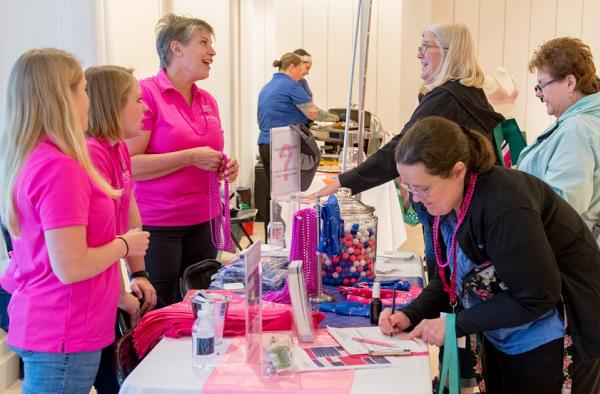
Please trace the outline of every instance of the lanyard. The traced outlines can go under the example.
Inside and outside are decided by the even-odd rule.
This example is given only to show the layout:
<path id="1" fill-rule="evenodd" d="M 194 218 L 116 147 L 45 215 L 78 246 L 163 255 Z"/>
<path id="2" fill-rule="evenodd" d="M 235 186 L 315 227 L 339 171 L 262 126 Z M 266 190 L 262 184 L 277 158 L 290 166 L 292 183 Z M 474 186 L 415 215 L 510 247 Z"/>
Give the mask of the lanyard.
<path id="1" fill-rule="evenodd" d="M 457 222 L 451 237 L 449 250 L 450 258 L 445 262 L 442 256 L 439 237 L 441 216 L 434 217 L 433 231 L 434 251 L 439 275 L 442 282 L 443 289 L 448 293 L 450 300 L 450 304 L 454 310 L 457 303 L 456 279 L 457 271 L 457 233 L 460 227 L 463 222 L 471 202 L 477 178 L 477 174 L 471 174 L 469 180 L 467 192 L 461 204 L 460 211 L 458 217 Z M 446 280 L 445 269 L 449 264 L 451 260 L 453 262 L 451 273 L 450 285 Z"/>

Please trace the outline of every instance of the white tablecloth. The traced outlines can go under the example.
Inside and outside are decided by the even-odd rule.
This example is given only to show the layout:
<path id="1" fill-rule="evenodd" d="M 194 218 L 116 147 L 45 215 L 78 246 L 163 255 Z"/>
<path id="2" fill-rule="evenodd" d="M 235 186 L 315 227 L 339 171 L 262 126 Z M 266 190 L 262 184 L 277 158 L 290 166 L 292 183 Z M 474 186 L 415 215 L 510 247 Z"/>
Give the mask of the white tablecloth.
<path id="1" fill-rule="evenodd" d="M 378 252 L 396 250 L 407 238 L 407 233 L 405 228 L 396 190 L 393 182 L 388 182 L 380 186 L 361 193 L 361 202 L 375 208 L 375 213 L 378 218 L 378 229 L 377 233 L 378 247 Z M 309 189 L 306 193 L 314 193 L 326 185 L 322 179 L 333 174 L 317 173 Z"/>
<path id="2" fill-rule="evenodd" d="M 119 394 L 198 394 L 203 392 L 203 386 L 208 377 L 208 372 L 199 372 L 191 367 L 191 338 L 187 337 L 179 339 L 164 338 L 126 379 Z M 431 382 L 429 362 L 428 357 L 402 357 L 402 366 L 386 368 L 355 370 L 351 394 L 402 394 L 431 394 Z M 229 340 L 225 338 L 222 350 L 226 347 Z"/>

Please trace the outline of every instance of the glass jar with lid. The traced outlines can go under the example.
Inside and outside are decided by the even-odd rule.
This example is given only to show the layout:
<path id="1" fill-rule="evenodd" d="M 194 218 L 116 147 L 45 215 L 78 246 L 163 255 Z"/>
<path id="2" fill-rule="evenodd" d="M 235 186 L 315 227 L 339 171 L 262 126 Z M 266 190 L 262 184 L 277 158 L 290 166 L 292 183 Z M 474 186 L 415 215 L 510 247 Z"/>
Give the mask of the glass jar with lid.
<path id="1" fill-rule="evenodd" d="M 352 197 L 350 189 L 340 188 L 336 194 L 340 210 L 340 216 L 344 223 L 343 234 L 340 239 L 342 249 L 341 253 L 331 256 L 324 253 L 318 253 L 322 268 L 321 272 L 323 284 L 340 285 L 351 286 L 362 278 L 375 279 L 375 265 L 377 242 L 377 224 L 378 220 L 373 207 L 366 205 Z"/>

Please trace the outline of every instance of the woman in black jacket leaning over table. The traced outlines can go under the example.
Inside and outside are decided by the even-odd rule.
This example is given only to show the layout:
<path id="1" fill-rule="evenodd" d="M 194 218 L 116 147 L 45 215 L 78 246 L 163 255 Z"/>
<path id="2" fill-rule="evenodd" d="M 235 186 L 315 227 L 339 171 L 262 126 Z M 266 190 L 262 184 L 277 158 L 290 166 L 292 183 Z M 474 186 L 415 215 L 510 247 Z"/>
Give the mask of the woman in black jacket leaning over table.
<path id="1" fill-rule="evenodd" d="M 320 196 L 331 194 L 337 190 L 340 186 L 350 188 L 354 194 L 373 188 L 394 179 L 398 176 L 394 159 L 394 151 L 399 141 L 408 128 L 421 118 L 435 115 L 454 121 L 463 126 L 483 133 L 491 139 L 492 129 L 505 118 L 493 110 L 481 88 L 484 81 L 484 75 L 476 59 L 475 48 L 470 32 L 464 24 L 450 22 L 430 25 L 424 29 L 422 42 L 416 54 L 421 66 L 421 77 L 423 84 L 419 97 L 419 104 L 401 132 L 359 166 L 347 172 L 341 174 L 333 184 L 325 187 L 318 192 Z M 434 258 L 432 251 L 428 250 L 425 255 L 428 262 L 432 262 Z M 426 246 L 430 233 L 425 229 Z M 426 215 L 420 215 L 421 222 L 426 221 Z"/>
<path id="2" fill-rule="evenodd" d="M 445 332 L 445 317 L 438 314 L 456 309 L 456 335 L 483 334 L 483 372 L 487 393 L 560 393 L 562 389 L 573 389 L 573 393 L 599 393 L 600 388 L 600 316 L 597 311 L 600 300 L 600 250 L 589 229 L 574 209 L 545 183 L 532 175 L 496 166 L 491 144 L 480 135 L 440 117 L 428 117 L 415 123 L 398 145 L 395 156 L 398 171 L 415 201 L 423 203 L 434 218 L 433 237 L 438 273 L 415 301 L 401 311 L 393 314 L 388 309 L 382 313 L 379 324 L 385 333 L 392 334 L 416 325 L 408 338 L 419 337 L 431 344 L 442 345 Z"/>

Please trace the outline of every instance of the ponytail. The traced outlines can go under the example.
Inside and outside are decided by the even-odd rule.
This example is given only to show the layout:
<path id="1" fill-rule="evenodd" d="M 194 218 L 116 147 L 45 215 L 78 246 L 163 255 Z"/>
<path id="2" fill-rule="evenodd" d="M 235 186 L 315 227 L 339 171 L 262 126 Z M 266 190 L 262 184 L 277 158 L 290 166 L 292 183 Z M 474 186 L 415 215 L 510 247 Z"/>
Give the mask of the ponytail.
<path id="1" fill-rule="evenodd" d="M 482 134 L 468 129 L 461 126 L 462 131 L 469 139 L 469 150 L 470 162 L 468 166 L 471 172 L 482 173 L 487 171 L 492 168 L 496 161 L 490 141 Z"/>
<path id="2" fill-rule="evenodd" d="M 272 62 L 273 67 L 277 67 L 280 71 L 284 71 L 288 69 L 292 64 L 297 66 L 302 64 L 303 62 L 300 56 L 294 53 L 288 52 L 283 55 L 279 60 L 276 60 Z"/>

